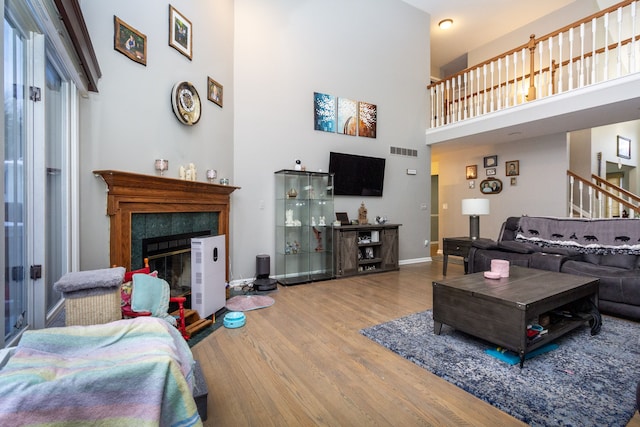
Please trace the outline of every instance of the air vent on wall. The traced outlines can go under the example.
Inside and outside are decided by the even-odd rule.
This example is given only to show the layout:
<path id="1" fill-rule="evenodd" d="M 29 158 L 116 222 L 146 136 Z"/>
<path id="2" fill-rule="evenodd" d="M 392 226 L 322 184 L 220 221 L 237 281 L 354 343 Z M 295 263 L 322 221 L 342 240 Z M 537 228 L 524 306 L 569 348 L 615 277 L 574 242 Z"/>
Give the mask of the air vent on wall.
<path id="1" fill-rule="evenodd" d="M 412 157 L 417 157 L 418 153 L 416 149 L 411 149 L 391 146 L 390 149 L 390 154 L 407 156 Z"/>

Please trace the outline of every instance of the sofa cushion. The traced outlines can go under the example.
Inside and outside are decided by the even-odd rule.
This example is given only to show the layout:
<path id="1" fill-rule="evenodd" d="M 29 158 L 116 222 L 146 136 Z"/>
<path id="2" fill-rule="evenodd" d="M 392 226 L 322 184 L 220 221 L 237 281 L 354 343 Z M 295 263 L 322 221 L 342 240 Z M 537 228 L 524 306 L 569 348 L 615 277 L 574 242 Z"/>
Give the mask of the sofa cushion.
<path id="1" fill-rule="evenodd" d="M 620 254 L 596 255 L 598 254 L 585 254 L 582 258 L 585 262 L 596 265 L 614 267 L 630 270 L 637 268 L 639 257 L 634 255 Z M 640 272 L 638 272 L 639 276 Z"/>
<path id="2" fill-rule="evenodd" d="M 507 251 L 519 253 L 524 254 L 528 254 L 536 252 L 541 252 L 542 248 L 534 244 L 511 241 L 502 241 L 497 244 L 499 248 Z"/>
<path id="3" fill-rule="evenodd" d="M 638 270 L 591 264 L 586 262 L 570 260 L 563 263 L 560 271 L 564 273 L 600 278 L 599 287 L 599 299 L 635 305 L 640 305 L 640 275 Z"/>

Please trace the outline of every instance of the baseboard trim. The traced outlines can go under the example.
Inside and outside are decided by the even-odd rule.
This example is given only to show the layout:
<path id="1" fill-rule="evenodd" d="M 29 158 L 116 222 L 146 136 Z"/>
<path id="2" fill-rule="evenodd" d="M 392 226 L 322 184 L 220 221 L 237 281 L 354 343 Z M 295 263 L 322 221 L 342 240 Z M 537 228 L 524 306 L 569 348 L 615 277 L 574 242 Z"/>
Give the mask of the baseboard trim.
<path id="1" fill-rule="evenodd" d="M 411 259 L 401 260 L 399 261 L 399 265 L 406 265 L 433 261 L 431 257 L 430 256 L 428 257 Z"/>

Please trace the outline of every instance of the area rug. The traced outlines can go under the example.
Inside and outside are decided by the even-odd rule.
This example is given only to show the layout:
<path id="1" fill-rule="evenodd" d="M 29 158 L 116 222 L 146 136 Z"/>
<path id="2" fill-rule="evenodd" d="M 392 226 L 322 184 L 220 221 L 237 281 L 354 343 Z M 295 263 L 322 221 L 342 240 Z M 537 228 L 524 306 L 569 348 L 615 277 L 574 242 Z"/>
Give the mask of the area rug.
<path id="1" fill-rule="evenodd" d="M 625 426 L 635 413 L 635 389 L 640 376 L 640 324 L 603 315 L 602 331 L 597 335 L 591 337 L 589 325 L 577 329 L 554 341 L 560 346 L 552 351 L 527 360 L 522 370 L 518 365 L 509 365 L 485 353 L 486 349 L 496 346 L 443 325 L 441 335 L 434 335 L 432 312 L 429 310 L 361 330 L 362 334 L 416 364 L 520 420 L 533 426 Z"/>
<path id="2" fill-rule="evenodd" d="M 231 311 L 248 311 L 268 307 L 274 304 L 275 300 L 269 296 L 259 295 L 239 295 L 233 297 L 226 301 L 226 308 Z"/>

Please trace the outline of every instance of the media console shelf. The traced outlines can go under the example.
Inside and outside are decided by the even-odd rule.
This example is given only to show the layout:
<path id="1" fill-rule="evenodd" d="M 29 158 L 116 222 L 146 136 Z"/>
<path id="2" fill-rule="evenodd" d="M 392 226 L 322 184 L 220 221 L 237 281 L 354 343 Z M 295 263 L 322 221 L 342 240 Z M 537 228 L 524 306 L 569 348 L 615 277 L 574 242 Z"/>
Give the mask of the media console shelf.
<path id="1" fill-rule="evenodd" d="M 398 252 L 399 240 L 398 229 L 401 224 L 388 224 L 378 225 L 350 225 L 333 227 L 335 277 L 342 277 L 361 274 L 375 273 L 399 269 L 398 258 Z"/>

